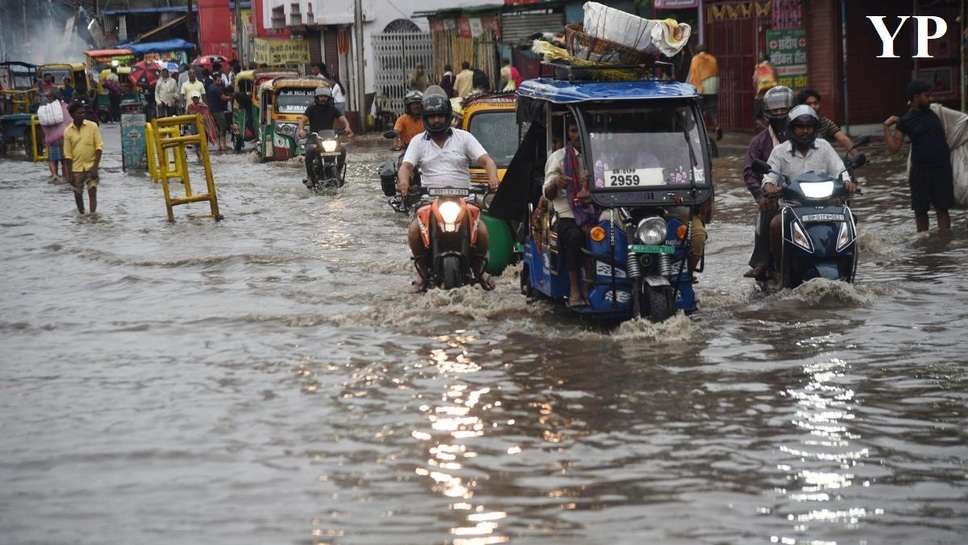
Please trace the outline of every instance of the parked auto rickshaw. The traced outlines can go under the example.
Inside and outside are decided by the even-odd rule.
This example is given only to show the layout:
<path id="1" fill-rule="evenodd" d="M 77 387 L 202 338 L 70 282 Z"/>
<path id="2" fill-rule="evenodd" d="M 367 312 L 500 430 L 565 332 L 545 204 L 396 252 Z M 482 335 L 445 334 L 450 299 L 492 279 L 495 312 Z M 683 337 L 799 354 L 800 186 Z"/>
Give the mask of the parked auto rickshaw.
<path id="1" fill-rule="evenodd" d="M 16 61 L 0 62 L 0 110 L 0 114 L 25 114 L 30 113 L 37 101 L 35 84 L 37 65 Z"/>
<path id="2" fill-rule="evenodd" d="M 59 89 L 63 89 L 65 79 L 71 82 L 75 95 L 80 96 L 86 96 L 91 87 L 89 78 L 84 63 L 52 63 L 42 65 L 37 69 L 37 76 L 42 79 L 48 75 L 52 75 L 55 83 Z"/>
<path id="3" fill-rule="evenodd" d="M 461 106 L 459 122 L 461 128 L 473 134 L 484 147 L 497 165 L 499 179 L 503 179 L 507 168 L 516 151 L 519 138 L 519 129 L 516 116 L 516 95 L 512 93 L 502 93 L 498 94 L 487 94 L 466 98 Z M 470 169 L 472 183 L 487 184 L 486 173 L 482 168 L 474 167 Z"/>
<path id="4" fill-rule="evenodd" d="M 574 155 L 575 180 L 587 180 L 583 186 L 568 187 L 568 198 L 585 234 L 579 258 L 581 281 L 587 286 L 587 301 L 569 301 L 569 307 L 582 315 L 607 319 L 645 317 L 659 322 L 679 311 L 696 311 L 692 274 L 703 267 L 698 237 L 705 232 L 698 216 L 713 197 L 711 163 L 699 97 L 692 86 L 668 80 L 604 81 L 594 78 L 598 71 L 588 70 L 578 75 L 568 72 L 565 77 L 527 80 L 518 88 L 519 119 L 532 123 L 520 147 L 533 149 L 530 167 L 542 167 L 533 171 L 543 173 L 546 157 L 569 141 L 568 125 L 577 126 L 581 152 Z M 547 201 L 541 200 L 529 218 L 521 272 L 522 293 L 564 302 L 571 290 L 562 239 L 557 238 L 556 225 L 559 219 Z"/>
<path id="5" fill-rule="evenodd" d="M 291 78 L 283 77 L 264 83 L 260 89 L 260 142 L 259 151 L 261 159 L 284 160 L 301 155 L 305 152 L 297 136 L 299 120 L 308 106 L 314 103 L 315 89 L 329 84 L 324 80 L 313 78 Z"/>

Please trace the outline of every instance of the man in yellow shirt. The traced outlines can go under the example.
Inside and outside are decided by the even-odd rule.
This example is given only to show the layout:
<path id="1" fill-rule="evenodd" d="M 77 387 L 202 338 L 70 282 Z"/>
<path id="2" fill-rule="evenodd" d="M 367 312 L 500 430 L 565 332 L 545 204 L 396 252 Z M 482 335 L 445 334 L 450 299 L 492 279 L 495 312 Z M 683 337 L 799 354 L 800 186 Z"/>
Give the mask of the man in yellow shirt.
<path id="1" fill-rule="evenodd" d="M 467 97 L 473 89 L 473 76 L 474 72 L 470 69 L 470 63 L 465 60 L 462 64 L 462 70 L 457 75 L 455 79 L 455 95 L 463 99 Z"/>
<path id="2" fill-rule="evenodd" d="M 696 49 L 696 54 L 692 59 L 687 80 L 703 98 L 703 112 L 706 118 L 707 127 L 712 133 L 716 134 L 717 140 L 722 138 L 722 132 L 718 124 L 718 97 L 719 77 L 718 64 L 716 58 L 708 52 L 705 45 L 699 45 Z"/>
<path id="3" fill-rule="evenodd" d="M 96 124 L 85 119 L 83 107 L 80 103 L 76 102 L 68 108 L 74 122 L 65 130 L 63 148 L 64 155 L 68 168 L 68 180 L 72 187 L 77 207 L 80 213 L 84 215 L 83 189 L 87 187 L 90 203 L 90 211 L 92 215 L 97 211 L 96 190 L 98 183 L 98 171 L 103 149 L 103 144 L 100 130 Z"/>

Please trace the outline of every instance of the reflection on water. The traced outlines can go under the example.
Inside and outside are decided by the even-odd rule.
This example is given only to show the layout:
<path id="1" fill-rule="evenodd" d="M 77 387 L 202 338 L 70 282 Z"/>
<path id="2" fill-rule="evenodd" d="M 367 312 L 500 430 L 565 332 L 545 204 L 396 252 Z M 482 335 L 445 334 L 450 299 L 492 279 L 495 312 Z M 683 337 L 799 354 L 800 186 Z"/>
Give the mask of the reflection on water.
<path id="1" fill-rule="evenodd" d="M 820 281 L 767 296 L 744 278 L 755 209 L 740 179 L 741 160 L 718 161 L 717 211 L 700 288 L 701 312 L 656 324 L 639 320 L 608 328 L 577 319 L 550 304 L 521 297 L 513 269 L 491 293 L 473 287 L 413 295 L 403 216 L 392 214 L 380 195 L 375 169 L 391 152 L 351 150 L 348 186 L 336 194 L 312 195 L 302 185 L 299 165 L 255 164 L 225 154 L 213 160 L 225 222 L 187 218 L 168 226 L 157 186 L 120 172 L 116 125 L 110 129 L 97 221 L 78 220 L 69 189 L 40 182 L 44 166 L 6 160 L 0 170 L 0 188 L 9 204 L 0 218 L 5 285 L 0 300 L 0 529 L 2 543 L 312 543 L 316 545 L 385 545 L 402 543 L 595 545 L 617 543 L 964 544 L 967 533 L 968 384 L 963 336 L 968 327 L 967 237 L 959 230 L 949 239 L 913 235 L 903 180 L 884 159 L 864 173 L 873 182 L 857 203 L 862 255 L 856 286 Z"/>

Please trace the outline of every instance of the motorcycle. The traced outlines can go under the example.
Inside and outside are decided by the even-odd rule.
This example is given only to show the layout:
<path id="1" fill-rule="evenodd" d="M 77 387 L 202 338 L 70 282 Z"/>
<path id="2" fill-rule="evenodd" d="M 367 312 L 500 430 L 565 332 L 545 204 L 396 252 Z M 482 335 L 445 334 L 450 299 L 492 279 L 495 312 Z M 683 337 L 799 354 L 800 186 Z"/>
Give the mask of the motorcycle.
<path id="1" fill-rule="evenodd" d="M 388 160 L 381 165 L 379 174 L 381 183 L 381 190 L 387 198 L 388 205 L 395 211 L 401 213 L 409 213 L 418 203 L 421 197 L 419 171 L 415 170 L 411 182 L 411 190 L 407 197 L 403 197 L 398 190 L 398 172 L 405 152 L 404 148 L 397 158 Z M 395 131 L 390 130 L 383 133 L 384 138 L 393 140 L 398 136 Z"/>
<path id="2" fill-rule="evenodd" d="M 421 239 L 424 245 L 430 252 L 429 275 L 427 286 L 445 289 L 451 289 L 478 282 L 479 278 L 472 265 L 472 247 L 476 242 L 478 224 L 481 220 L 480 209 L 476 204 L 478 195 L 486 195 L 486 188 L 461 189 L 457 188 L 420 188 L 416 192 L 420 194 L 420 205 L 430 204 L 418 209 L 416 216 L 419 222 Z"/>
<path id="3" fill-rule="evenodd" d="M 778 275 L 780 288 L 794 288 L 811 279 L 820 278 L 853 283 L 858 262 L 857 233 L 854 217 L 847 201 L 850 196 L 842 175 L 866 164 L 866 157 L 860 153 L 855 159 L 845 159 L 846 170 L 836 174 L 809 171 L 792 178 L 780 174 L 780 210 L 782 230 L 781 256 L 776 256 L 775 271 Z M 764 175 L 772 171 L 768 163 L 756 159 L 752 166 L 754 172 Z M 768 289 L 768 282 L 759 282 L 762 289 Z"/>
<path id="4" fill-rule="evenodd" d="M 310 189 L 316 191 L 341 188 L 345 184 L 346 164 L 346 153 L 344 145 L 336 131 L 330 130 L 309 133 L 305 145 L 307 161 L 311 161 L 307 169 L 308 178 L 304 180 L 304 184 Z M 310 158 L 310 151 L 317 151 Z"/>

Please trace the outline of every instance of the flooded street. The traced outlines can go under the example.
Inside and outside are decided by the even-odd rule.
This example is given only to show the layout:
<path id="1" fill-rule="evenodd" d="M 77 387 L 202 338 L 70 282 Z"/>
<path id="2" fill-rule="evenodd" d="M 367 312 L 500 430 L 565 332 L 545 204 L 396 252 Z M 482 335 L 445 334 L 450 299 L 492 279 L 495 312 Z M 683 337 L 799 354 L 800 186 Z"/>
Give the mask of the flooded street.
<path id="1" fill-rule="evenodd" d="M 968 287 L 968 237 L 964 212 L 955 212 L 952 238 L 915 236 L 903 163 L 880 152 L 862 172 L 866 192 L 855 201 L 862 256 L 855 286 L 819 282 L 764 297 L 743 274 L 752 242 L 753 203 L 741 182 L 741 157 L 717 159 L 717 207 L 699 290 L 700 313 L 657 325 L 633 321 L 610 330 L 585 323 L 544 302 L 527 303 L 511 270 L 490 294 L 476 288 L 412 295 L 404 216 L 391 212 L 380 192 L 376 165 L 393 154 L 382 147 L 356 147 L 349 152 L 350 181 L 340 195 L 313 195 L 301 183 L 302 165 L 260 164 L 236 155 L 212 156 L 224 222 L 212 222 L 205 203 L 175 208 L 177 223 L 167 224 L 161 188 L 146 178 L 122 173 L 118 126 L 108 124 L 96 218 L 78 216 L 66 184 L 48 184 L 45 164 L 0 160 L 0 244 L 5 279 L 0 311 L 0 542 L 14 544 L 454 544 L 693 544 L 780 543 L 788 545 L 963 544 L 968 540 Z"/>

